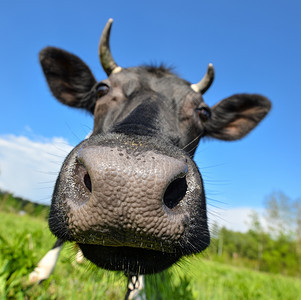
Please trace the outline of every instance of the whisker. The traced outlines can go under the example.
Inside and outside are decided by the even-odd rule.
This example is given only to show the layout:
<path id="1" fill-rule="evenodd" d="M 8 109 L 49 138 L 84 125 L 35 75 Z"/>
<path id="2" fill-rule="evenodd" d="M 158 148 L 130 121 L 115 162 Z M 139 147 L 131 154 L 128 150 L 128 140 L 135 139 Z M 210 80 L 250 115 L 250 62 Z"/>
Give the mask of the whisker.
<path id="1" fill-rule="evenodd" d="M 35 172 L 42 174 L 49 175 L 56 175 L 56 176 L 60 173 L 58 171 L 54 172 L 46 171 L 48 172 L 44 171 L 35 170 Z"/>
<path id="2" fill-rule="evenodd" d="M 199 134 L 199 135 L 187 144 L 180 150 L 184 150 L 188 147 L 193 143 L 198 140 L 201 136 L 201 134 Z"/>
<path id="3" fill-rule="evenodd" d="M 38 182 L 36 183 L 40 185 L 45 184 L 53 184 L 56 182 L 54 181 L 46 181 L 42 182 Z"/>

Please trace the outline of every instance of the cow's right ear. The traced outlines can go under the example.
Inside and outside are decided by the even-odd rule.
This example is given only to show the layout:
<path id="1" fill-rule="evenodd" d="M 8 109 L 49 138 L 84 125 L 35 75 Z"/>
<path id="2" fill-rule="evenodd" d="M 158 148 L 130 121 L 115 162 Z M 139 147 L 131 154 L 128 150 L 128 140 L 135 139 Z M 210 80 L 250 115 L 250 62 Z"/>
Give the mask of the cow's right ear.
<path id="1" fill-rule="evenodd" d="M 47 47 L 42 50 L 39 55 L 41 65 L 51 91 L 56 98 L 62 103 L 72 107 L 83 108 L 93 113 L 95 105 L 95 100 L 90 89 L 95 85 L 96 81 L 89 67 L 78 57 L 66 51 L 52 47 Z"/>

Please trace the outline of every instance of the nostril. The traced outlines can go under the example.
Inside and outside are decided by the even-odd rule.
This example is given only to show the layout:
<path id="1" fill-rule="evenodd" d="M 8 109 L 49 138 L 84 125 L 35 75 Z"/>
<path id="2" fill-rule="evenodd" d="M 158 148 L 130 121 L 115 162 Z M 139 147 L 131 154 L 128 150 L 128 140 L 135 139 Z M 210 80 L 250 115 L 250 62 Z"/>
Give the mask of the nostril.
<path id="1" fill-rule="evenodd" d="M 182 199 L 183 199 L 186 194 L 187 190 L 187 187 L 186 176 L 185 176 L 181 178 L 177 178 L 170 183 L 167 188 L 164 194 L 163 199 L 164 205 L 171 209 L 172 209 L 177 206 Z"/>
<path id="2" fill-rule="evenodd" d="M 91 193 L 92 191 L 92 186 L 91 179 L 88 173 L 87 172 L 84 176 L 84 183 L 87 188 Z"/>
<path id="3" fill-rule="evenodd" d="M 87 169 L 81 161 L 78 161 L 77 164 L 75 172 L 76 176 L 75 177 L 77 178 L 76 181 L 79 185 L 84 186 L 85 186 L 87 190 L 91 193 L 92 193 L 92 183 L 91 178 L 87 170 Z"/>

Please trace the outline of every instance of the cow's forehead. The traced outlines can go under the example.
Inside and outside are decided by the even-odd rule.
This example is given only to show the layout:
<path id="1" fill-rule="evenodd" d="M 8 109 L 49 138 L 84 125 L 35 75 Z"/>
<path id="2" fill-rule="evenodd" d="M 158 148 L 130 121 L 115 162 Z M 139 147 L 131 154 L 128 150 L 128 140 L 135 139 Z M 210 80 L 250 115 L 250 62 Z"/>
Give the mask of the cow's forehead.
<path id="1" fill-rule="evenodd" d="M 188 95 L 192 98 L 196 98 L 199 103 L 203 101 L 201 94 L 194 92 L 191 88 L 191 83 L 181 78 L 176 75 L 171 71 L 162 67 L 157 68 L 145 66 L 146 67 L 136 67 L 124 69 L 117 73 L 111 74 L 108 79 L 108 81 L 113 88 L 116 87 L 123 89 L 124 94 L 128 96 L 135 92 L 147 90 L 151 90 L 162 94 L 168 97 L 177 98 L 178 100 L 186 98 Z"/>

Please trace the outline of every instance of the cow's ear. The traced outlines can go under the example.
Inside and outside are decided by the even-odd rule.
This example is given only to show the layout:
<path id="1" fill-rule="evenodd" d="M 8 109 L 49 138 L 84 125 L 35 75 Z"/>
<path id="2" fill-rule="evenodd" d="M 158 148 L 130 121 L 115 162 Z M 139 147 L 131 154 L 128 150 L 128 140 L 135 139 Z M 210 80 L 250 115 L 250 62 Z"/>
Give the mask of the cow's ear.
<path id="1" fill-rule="evenodd" d="M 74 107 L 83 108 L 93 113 L 95 104 L 95 101 L 91 94 L 91 90 L 96 81 L 90 69 L 81 59 L 74 55 L 63 50 L 52 47 L 47 47 L 42 50 L 39 55 L 41 65 L 51 91 L 58 100 L 64 104 Z"/>
<path id="2" fill-rule="evenodd" d="M 264 118 L 271 108 L 271 102 L 263 96 L 254 94 L 237 94 L 221 101 L 212 107 L 212 112 L 211 117 L 205 124 L 206 135 L 223 140 L 236 140 L 242 138 L 247 134 Z"/>

